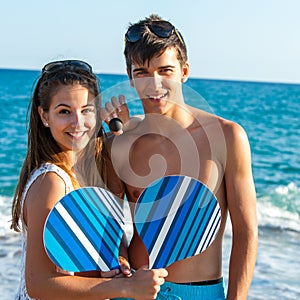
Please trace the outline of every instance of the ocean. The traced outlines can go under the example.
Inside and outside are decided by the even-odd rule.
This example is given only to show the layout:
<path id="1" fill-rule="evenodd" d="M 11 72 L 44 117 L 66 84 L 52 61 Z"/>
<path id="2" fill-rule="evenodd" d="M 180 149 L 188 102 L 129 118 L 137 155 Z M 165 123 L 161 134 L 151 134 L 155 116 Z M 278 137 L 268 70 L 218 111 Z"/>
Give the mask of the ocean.
<path id="1" fill-rule="evenodd" d="M 252 152 L 253 172 L 257 194 L 257 207 L 259 226 L 259 248 L 255 271 L 248 299 L 300 299 L 300 258 L 299 254 L 300 234 L 300 123 L 299 115 L 300 107 L 300 85 L 292 84 L 213 80 L 190 78 L 185 85 L 184 91 L 187 103 L 200 108 L 207 109 L 222 117 L 236 122 L 243 126 L 248 135 Z M 38 71 L 14 70 L 0 69 L 0 212 L 0 295 L 3 300 L 12 299 L 19 283 L 19 270 L 21 253 L 20 236 L 9 229 L 12 198 L 27 147 L 26 124 L 27 109 L 34 83 L 39 73 Z M 142 114 L 142 109 L 133 90 L 129 85 L 125 75 L 99 74 L 100 81 L 104 102 L 112 95 L 125 94 L 128 100 L 131 114 Z M 228 267 L 231 241 L 230 225 L 224 237 L 223 269 L 225 284 L 228 279 Z"/>

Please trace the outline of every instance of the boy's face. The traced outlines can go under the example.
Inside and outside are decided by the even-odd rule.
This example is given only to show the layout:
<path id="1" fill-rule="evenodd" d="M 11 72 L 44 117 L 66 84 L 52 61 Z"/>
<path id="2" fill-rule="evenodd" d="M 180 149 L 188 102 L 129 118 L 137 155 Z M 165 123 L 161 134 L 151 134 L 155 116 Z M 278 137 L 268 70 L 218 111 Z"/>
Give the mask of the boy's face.
<path id="1" fill-rule="evenodd" d="M 131 69 L 131 74 L 127 74 L 132 78 L 131 84 L 136 90 L 142 102 L 145 113 L 160 113 L 164 114 L 173 103 L 182 103 L 182 89 L 181 84 L 188 78 L 189 66 L 186 62 L 182 67 L 177 57 L 177 52 L 175 48 L 169 48 L 159 56 L 154 57 L 149 61 L 147 61 L 142 65 L 133 62 Z"/>

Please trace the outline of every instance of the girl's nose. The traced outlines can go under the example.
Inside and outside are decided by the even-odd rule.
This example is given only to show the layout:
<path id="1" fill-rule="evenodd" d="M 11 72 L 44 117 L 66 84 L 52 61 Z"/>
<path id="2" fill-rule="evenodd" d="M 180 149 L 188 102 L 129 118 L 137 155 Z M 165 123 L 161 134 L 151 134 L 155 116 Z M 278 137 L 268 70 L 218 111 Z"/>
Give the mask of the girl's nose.
<path id="1" fill-rule="evenodd" d="M 74 113 L 73 115 L 72 113 L 71 124 L 73 127 L 77 127 L 81 125 L 84 121 L 82 120 L 84 119 L 82 115 L 79 113 Z"/>

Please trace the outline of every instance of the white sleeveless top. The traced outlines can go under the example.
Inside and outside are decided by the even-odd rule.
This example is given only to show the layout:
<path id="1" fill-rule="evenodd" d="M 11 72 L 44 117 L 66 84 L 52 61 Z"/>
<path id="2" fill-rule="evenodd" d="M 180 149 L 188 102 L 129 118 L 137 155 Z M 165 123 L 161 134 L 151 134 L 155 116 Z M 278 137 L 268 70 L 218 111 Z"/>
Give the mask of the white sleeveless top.
<path id="1" fill-rule="evenodd" d="M 65 192 L 66 194 L 70 192 L 74 189 L 72 185 L 71 179 L 67 173 L 59 167 L 53 164 L 49 163 L 44 163 L 39 168 L 34 170 L 31 175 L 26 185 L 22 196 L 21 203 L 21 218 L 23 221 L 23 212 L 24 200 L 30 187 L 38 177 L 42 174 L 49 172 L 53 172 L 61 177 L 65 184 Z M 27 245 L 27 229 L 26 225 L 22 222 L 22 246 L 21 269 L 21 277 L 19 289 L 17 294 L 14 300 L 35 300 L 29 297 L 27 293 L 25 281 L 25 265 Z"/>

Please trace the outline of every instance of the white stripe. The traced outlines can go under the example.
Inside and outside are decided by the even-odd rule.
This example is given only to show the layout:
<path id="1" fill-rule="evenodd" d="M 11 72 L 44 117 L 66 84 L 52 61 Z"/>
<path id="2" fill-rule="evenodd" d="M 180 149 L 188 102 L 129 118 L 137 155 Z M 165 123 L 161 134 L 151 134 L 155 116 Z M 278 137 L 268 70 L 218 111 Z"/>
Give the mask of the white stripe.
<path id="1" fill-rule="evenodd" d="M 121 226 L 124 224 L 124 220 L 122 208 L 118 202 L 111 193 L 100 188 L 95 188 L 94 190 L 108 211 L 111 215 Z M 113 205 L 118 210 L 116 211 L 110 207 Z M 111 201 L 111 202 L 109 201 L 110 199 Z"/>
<path id="2" fill-rule="evenodd" d="M 208 245 L 207 244 L 211 235 L 213 234 L 213 229 L 211 232 L 211 227 L 215 228 L 217 227 L 217 223 L 219 218 L 216 218 L 216 220 L 214 220 L 216 215 L 218 214 L 219 216 L 220 212 L 219 209 L 219 205 L 217 205 L 214 210 L 212 215 L 210 218 L 209 222 L 206 227 L 206 228 L 196 252 L 197 254 L 202 252 L 207 249 Z M 215 235 L 219 232 L 217 231 L 219 230 L 215 231 Z M 208 237 L 209 235 L 209 238 L 206 237 Z"/>
<path id="3" fill-rule="evenodd" d="M 62 204 L 58 202 L 55 207 L 64 220 L 65 220 L 69 227 L 76 236 L 80 241 L 81 243 L 88 252 L 97 265 L 99 266 L 102 271 L 109 271 L 109 269 L 98 253 L 93 246 L 79 227 L 63 206 Z"/>
<path id="4" fill-rule="evenodd" d="M 214 212 L 210 220 L 209 228 L 210 226 L 211 228 L 211 229 L 207 237 L 207 243 L 205 246 L 205 248 L 208 248 L 210 244 L 209 243 L 213 242 L 214 239 L 218 232 L 220 225 L 220 223 L 218 222 L 220 218 L 220 210 L 218 204 L 215 208 Z"/>
<path id="5" fill-rule="evenodd" d="M 176 215 L 176 213 L 184 196 L 189 185 L 191 180 L 191 178 L 187 177 L 185 177 L 177 193 L 170 210 L 161 230 L 157 239 L 154 245 L 151 253 L 149 257 L 150 263 L 150 268 L 151 268 L 160 250 L 161 250 L 162 244 L 169 230 L 173 220 Z"/>

